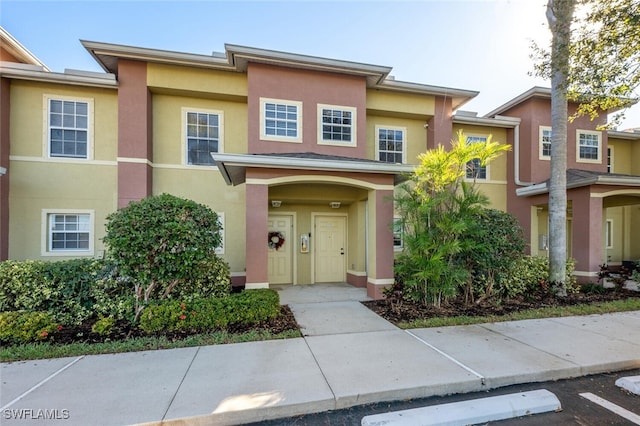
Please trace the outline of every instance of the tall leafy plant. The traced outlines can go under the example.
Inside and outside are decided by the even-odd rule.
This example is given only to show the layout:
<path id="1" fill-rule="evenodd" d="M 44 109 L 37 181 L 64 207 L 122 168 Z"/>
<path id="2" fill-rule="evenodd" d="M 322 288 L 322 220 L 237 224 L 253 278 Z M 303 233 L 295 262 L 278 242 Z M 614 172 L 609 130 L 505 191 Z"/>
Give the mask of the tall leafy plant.
<path id="1" fill-rule="evenodd" d="M 467 144 L 466 136 L 460 130 L 457 140 L 451 141 L 451 150 L 446 150 L 441 146 L 418 156 L 420 163 L 408 183 L 401 187 L 400 195 L 396 199 L 396 204 L 401 216 L 404 233 L 405 249 L 396 262 L 396 273 L 403 280 L 405 296 L 422 303 L 440 306 L 443 301 L 456 294 L 459 287 L 469 280 L 469 272 L 457 257 L 469 242 L 462 237 L 473 226 L 474 218 L 488 201 L 477 189 L 474 182 L 466 182 L 467 168 L 472 160 L 478 159 L 482 167 L 510 148 L 492 141 L 490 136 L 486 142 Z"/>

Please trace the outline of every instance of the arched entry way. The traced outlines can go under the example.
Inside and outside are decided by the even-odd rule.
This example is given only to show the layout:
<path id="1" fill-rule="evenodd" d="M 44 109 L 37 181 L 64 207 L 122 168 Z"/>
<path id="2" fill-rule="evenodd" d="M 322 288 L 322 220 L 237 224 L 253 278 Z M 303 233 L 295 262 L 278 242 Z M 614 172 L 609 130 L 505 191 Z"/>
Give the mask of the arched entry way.
<path id="1" fill-rule="evenodd" d="M 287 279 L 293 284 L 312 284 L 318 282 L 345 281 L 353 285 L 367 288 L 369 297 L 380 298 L 385 287 L 393 284 L 393 189 L 413 168 L 409 165 L 384 163 L 368 160 L 303 153 L 266 155 L 215 154 L 214 158 L 223 177 L 230 184 L 244 184 L 246 188 L 246 288 L 263 288 Z M 282 228 L 289 237 L 285 237 L 285 245 L 277 250 L 269 245 L 270 235 Z M 288 269 L 281 274 L 280 266 Z M 290 266 L 284 256 L 292 260 Z"/>

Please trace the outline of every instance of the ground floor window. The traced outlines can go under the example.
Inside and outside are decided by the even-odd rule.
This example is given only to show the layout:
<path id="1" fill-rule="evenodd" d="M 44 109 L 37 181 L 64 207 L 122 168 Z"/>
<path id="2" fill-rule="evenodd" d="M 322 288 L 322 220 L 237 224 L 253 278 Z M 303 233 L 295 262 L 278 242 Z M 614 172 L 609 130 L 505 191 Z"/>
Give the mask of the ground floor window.
<path id="1" fill-rule="evenodd" d="M 395 217 L 393 224 L 393 240 L 394 250 L 402 250 L 403 246 L 403 228 L 401 218 Z"/>
<path id="2" fill-rule="evenodd" d="M 89 211 L 55 211 L 45 210 L 43 213 L 43 224 L 46 230 L 43 234 L 43 255 L 93 255 L 93 212 Z"/>

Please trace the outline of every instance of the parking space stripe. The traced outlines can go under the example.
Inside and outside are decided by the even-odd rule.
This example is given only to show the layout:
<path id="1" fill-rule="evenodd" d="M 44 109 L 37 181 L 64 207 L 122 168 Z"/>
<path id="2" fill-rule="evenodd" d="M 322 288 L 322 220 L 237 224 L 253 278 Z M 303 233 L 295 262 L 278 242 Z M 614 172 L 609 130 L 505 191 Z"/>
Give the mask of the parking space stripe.
<path id="1" fill-rule="evenodd" d="M 614 413 L 632 422 L 637 425 L 640 425 L 640 416 L 634 413 L 591 393 L 580 393 L 579 396 L 589 400 Z"/>
<path id="2" fill-rule="evenodd" d="M 0 411 L 3 411 L 29 394 L 52 379 L 56 376 L 76 363 L 86 356 L 82 355 L 72 361 L 68 364 L 61 368 L 38 383 L 19 396 L 2 407 L 0 407 Z"/>
<path id="3" fill-rule="evenodd" d="M 470 373 L 476 376 L 480 379 L 482 385 L 485 385 L 486 378 L 481 374 L 444 352 L 434 346 L 418 336 L 408 330 L 403 330 L 407 333 L 422 343 L 438 353 L 452 362 L 456 364 Z"/>

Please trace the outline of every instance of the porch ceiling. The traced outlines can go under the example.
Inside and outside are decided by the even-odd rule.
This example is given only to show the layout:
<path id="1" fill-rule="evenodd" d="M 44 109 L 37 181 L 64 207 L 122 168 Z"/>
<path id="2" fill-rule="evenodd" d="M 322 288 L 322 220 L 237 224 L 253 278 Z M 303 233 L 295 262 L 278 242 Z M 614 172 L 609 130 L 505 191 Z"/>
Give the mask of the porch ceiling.
<path id="1" fill-rule="evenodd" d="M 393 175 L 395 185 L 405 180 L 407 175 L 413 172 L 415 166 L 406 164 L 394 164 L 370 160 L 324 155 L 312 153 L 251 154 L 223 154 L 211 153 L 213 158 L 227 184 L 233 186 L 246 182 L 246 168 L 259 168 L 299 170 L 309 170 L 333 172 L 343 172 Z"/>
<path id="2" fill-rule="evenodd" d="M 269 201 L 277 200 L 282 202 L 282 205 L 294 204 L 317 205 L 326 205 L 332 202 L 340 202 L 342 206 L 346 206 L 358 201 L 367 199 L 368 195 L 367 191 L 360 188 L 337 184 L 305 183 L 303 184 L 289 184 L 273 186 L 269 188 Z"/>

